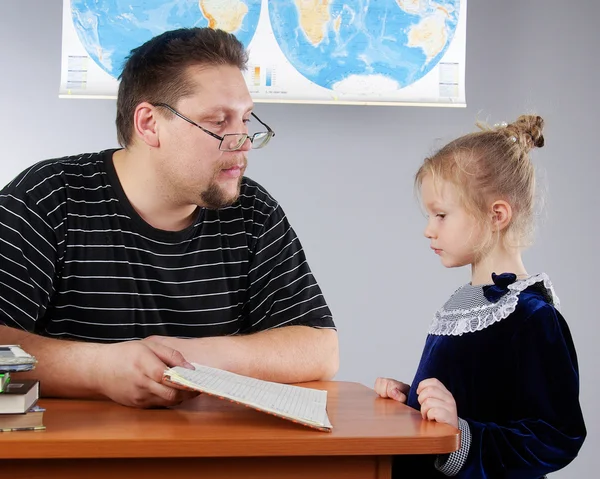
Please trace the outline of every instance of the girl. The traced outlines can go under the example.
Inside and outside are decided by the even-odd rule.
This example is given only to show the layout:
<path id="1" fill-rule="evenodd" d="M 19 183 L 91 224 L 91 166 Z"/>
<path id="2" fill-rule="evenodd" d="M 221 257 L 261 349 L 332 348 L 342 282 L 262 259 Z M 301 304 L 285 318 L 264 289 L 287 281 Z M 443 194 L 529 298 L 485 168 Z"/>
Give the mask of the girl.
<path id="1" fill-rule="evenodd" d="M 388 378 L 378 378 L 374 388 L 381 397 L 395 399 L 421 411 L 423 418 L 449 424 L 462 430 L 460 449 L 449 455 L 425 458 L 420 477 L 501 478 L 540 478 L 567 465 L 575 458 L 587 434 L 579 402 L 579 377 L 576 353 L 568 327 L 559 310 L 559 301 L 546 273 L 528 274 L 520 254 L 530 236 L 535 192 L 534 169 L 529 157 L 530 149 L 544 146 L 542 117 L 526 115 L 511 124 L 504 124 L 456 139 L 426 160 L 416 174 L 415 182 L 428 215 L 425 236 L 445 267 L 471 266 L 471 282 L 459 288 L 436 313 L 430 326 L 420 364 L 411 386 Z M 399 474 L 403 458 L 398 457 L 393 472 Z"/>

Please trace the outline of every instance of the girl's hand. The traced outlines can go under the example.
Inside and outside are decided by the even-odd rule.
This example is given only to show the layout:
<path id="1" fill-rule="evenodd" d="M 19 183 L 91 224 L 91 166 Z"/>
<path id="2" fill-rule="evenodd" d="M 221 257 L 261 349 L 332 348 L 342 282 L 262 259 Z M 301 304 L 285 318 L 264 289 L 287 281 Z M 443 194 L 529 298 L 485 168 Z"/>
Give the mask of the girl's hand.
<path id="1" fill-rule="evenodd" d="M 375 385 L 374 389 L 379 396 L 383 398 L 390 398 L 402 403 L 406 403 L 410 387 L 409 385 L 390 378 L 380 378 L 382 377 L 376 379 Z"/>
<path id="2" fill-rule="evenodd" d="M 430 378 L 420 382 L 417 388 L 418 401 L 421 406 L 422 418 L 448 424 L 458 429 L 458 420 L 456 403 L 452 395 L 438 379 Z"/>

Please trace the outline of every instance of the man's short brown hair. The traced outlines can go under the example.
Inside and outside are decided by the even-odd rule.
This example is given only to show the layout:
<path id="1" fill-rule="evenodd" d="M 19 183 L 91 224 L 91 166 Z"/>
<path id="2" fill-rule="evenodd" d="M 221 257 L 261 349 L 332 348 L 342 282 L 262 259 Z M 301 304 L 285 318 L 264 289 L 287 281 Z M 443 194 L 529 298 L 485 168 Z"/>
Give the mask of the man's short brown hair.
<path id="1" fill-rule="evenodd" d="M 131 51 L 119 78 L 120 82 L 118 91 L 116 124 L 118 139 L 121 146 L 126 147 L 131 144 L 133 136 L 133 118 L 136 107 L 142 102 L 176 104 L 180 99 L 193 93 L 193 86 L 186 74 L 188 68 L 194 65 L 209 66 L 230 65 L 245 70 L 247 66 L 248 56 L 243 44 L 233 35 L 224 31 L 207 28 L 185 28 L 166 32 L 151 39 L 139 47 Z"/>

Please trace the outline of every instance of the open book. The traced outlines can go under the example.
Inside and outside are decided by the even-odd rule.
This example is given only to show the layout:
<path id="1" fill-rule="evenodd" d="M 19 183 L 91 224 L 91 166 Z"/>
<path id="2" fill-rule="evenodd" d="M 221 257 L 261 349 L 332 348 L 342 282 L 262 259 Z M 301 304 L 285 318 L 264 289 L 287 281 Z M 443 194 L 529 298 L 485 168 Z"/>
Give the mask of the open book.
<path id="1" fill-rule="evenodd" d="M 331 431 L 332 427 L 327 414 L 327 391 L 260 380 L 222 370 L 193 363 L 195 371 L 181 367 L 176 367 L 165 370 L 163 379 L 166 384 L 170 384 L 215 396 L 240 404 L 301 424 L 324 431 Z"/>

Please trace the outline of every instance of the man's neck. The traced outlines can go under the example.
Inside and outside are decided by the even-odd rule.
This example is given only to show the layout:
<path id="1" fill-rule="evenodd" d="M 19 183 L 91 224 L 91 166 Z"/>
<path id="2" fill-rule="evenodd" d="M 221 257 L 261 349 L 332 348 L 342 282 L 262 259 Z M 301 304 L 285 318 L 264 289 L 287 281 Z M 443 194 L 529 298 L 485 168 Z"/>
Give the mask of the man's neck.
<path id="1" fill-rule="evenodd" d="M 476 263 L 472 264 L 472 271 L 471 284 L 478 285 L 491 284 L 492 273 L 500 274 L 505 273 L 513 273 L 520 277 L 527 275 L 527 273 L 521 257 L 521 251 L 517 249 L 506 249 L 499 243 L 487 254 L 481 260 Z"/>
<path id="2" fill-rule="evenodd" d="M 141 157 L 139 152 L 133 149 L 123 149 L 113 153 L 113 162 L 116 173 L 127 198 L 134 209 L 146 223 L 157 229 L 168 231 L 180 231 L 191 225 L 196 215 L 197 205 L 191 205 L 187 204 L 177 205 L 166 195 L 164 186 L 152 163 L 153 159 L 148 157 Z"/>

